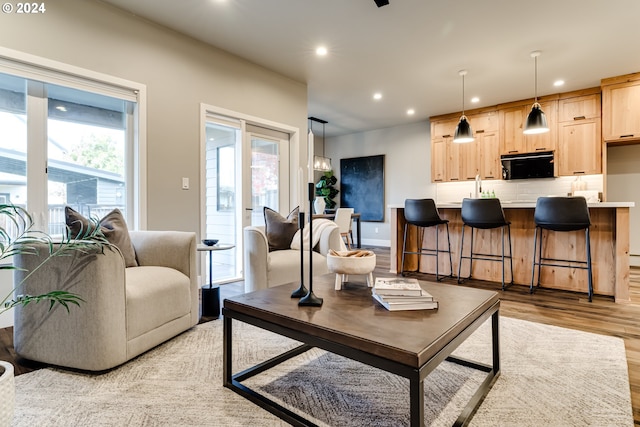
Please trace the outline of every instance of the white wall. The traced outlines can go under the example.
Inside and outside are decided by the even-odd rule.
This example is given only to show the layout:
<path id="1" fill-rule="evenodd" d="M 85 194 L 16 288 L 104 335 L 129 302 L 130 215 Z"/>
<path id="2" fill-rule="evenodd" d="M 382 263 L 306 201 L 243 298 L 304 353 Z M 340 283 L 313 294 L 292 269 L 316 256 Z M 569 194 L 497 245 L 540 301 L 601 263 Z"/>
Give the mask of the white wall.
<path id="1" fill-rule="evenodd" d="M 403 204 L 406 198 L 435 198 L 436 193 L 435 185 L 431 183 L 430 150 L 430 126 L 428 120 L 417 123 L 331 138 L 327 138 L 325 149 L 325 154 L 332 159 L 332 166 L 340 184 L 340 159 L 385 154 L 384 170 L 385 212 L 384 222 L 362 222 L 363 243 L 371 245 L 390 246 L 390 227 L 389 220 L 390 212 L 386 205 Z"/>
<path id="2" fill-rule="evenodd" d="M 632 265 L 640 266 L 640 187 L 637 186 L 640 181 L 640 145 L 627 145 L 625 146 L 609 147 L 607 150 L 607 201 L 630 201 L 635 202 L 636 207 L 630 209 L 630 251 L 631 257 L 630 261 Z"/>

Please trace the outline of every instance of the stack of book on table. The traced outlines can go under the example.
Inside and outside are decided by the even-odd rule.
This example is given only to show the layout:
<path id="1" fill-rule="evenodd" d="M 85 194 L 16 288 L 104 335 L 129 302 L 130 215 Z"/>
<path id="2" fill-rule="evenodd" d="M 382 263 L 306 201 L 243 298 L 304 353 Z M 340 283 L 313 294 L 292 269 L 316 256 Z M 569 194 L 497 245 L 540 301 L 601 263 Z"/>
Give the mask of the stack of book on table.
<path id="1" fill-rule="evenodd" d="M 438 303 L 433 296 L 421 288 L 417 279 L 400 277 L 398 278 L 381 278 L 377 277 L 372 290 L 372 295 L 375 300 L 388 310 L 392 311 L 401 310 L 413 310 L 434 309 L 438 308 Z"/>

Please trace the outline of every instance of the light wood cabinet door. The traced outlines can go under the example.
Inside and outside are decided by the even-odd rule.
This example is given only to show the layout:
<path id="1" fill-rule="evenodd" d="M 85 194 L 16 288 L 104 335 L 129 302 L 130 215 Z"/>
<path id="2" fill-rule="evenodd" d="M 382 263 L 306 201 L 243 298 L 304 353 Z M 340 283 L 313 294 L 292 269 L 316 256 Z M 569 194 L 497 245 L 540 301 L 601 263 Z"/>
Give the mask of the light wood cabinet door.
<path id="1" fill-rule="evenodd" d="M 461 170 L 461 146 L 467 144 L 453 143 L 452 138 L 448 138 L 446 143 L 447 149 L 447 156 L 446 173 L 447 181 L 459 181 L 463 179 L 460 174 Z"/>
<path id="2" fill-rule="evenodd" d="M 591 174 L 598 174 L 602 173 L 602 154 L 601 156 L 602 145 L 600 142 L 601 127 L 599 118 L 594 118 L 561 123 L 559 134 L 559 146 L 557 159 L 558 163 L 558 172 L 560 176 Z"/>
<path id="3" fill-rule="evenodd" d="M 511 107 L 500 110 L 500 154 L 514 154 L 541 151 L 550 151 L 555 150 L 556 146 L 557 130 L 557 101 L 550 101 L 548 102 L 540 103 L 542 110 L 545 114 L 549 128 L 549 132 L 531 135 L 526 135 L 523 133 L 526 120 L 533 104 L 524 106 Z"/>
<path id="4" fill-rule="evenodd" d="M 446 179 L 446 171 L 447 155 L 446 144 L 445 140 L 441 138 L 442 139 L 432 140 L 431 153 L 431 178 L 432 182 L 444 182 Z"/>
<path id="5" fill-rule="evenodd" d="M 619 142 L 634 141 L 640 140 L 640 81 L 635 81 L 603 86 L 602 89 L 602 117 L 603 137 L 605 141 Z"/>
<path id="6" fill-rule="evenodd" d="M 473 131 L 478 133 L 498 131 L 499 127 L 499 115 L 497 111 L 489 111 L 482 113 L 470 115 L 469 114 L 468 119 Z"/>
<path id="7" fill-rule="evenodd" d="M 526 152 L 526 143 L 523 131 L 524 122 L 529 110 L 521 106 L 502 109 L 499 113 L 500 121 L 500 154 L 514 154 Z"/>
<path id="8" fill-rule="evenodd" d="M 475 180 L 475 176 L 479 174 L 479 164 L 477 139 L 474 141 L 460 144 L 452 143 L 452 144 L 460 146 L 458 147 L 460 158 L 460 180 Z"/>
<path id="9" fill-rule="evenodd" d="M 480 160 L 480 175 L 482 179 L 501 179 L 502 173 L 499 150 L 499 136 L 497 131 L 491 132 L 481 132 L 476 134 L 476 142 Z"/>
<path id="10" fill-rule="evenodd" d="M 599 94 L 591 94 L 593 95 L 578 96 L 565 99 L 560 99 L 558 103 L 558 122 L 572 122 L 577 120 L 592 119 L 601 116 L 601 98 Z"/>
<path id="11" fill-rule="evenodd" d="M 447 120 L 435 122 L 432 123 L 432 139 L 453 138 L 459 119 L 450 119 L 452 120 Z"/>

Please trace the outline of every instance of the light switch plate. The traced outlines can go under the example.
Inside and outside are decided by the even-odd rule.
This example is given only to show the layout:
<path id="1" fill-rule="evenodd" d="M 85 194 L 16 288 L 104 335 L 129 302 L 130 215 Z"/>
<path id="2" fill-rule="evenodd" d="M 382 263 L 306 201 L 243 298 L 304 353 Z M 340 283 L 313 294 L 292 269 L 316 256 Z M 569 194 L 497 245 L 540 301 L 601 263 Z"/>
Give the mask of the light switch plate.
<path id="1" fill-rule="evenodd" d="M 187 177 L 183 177 L 182 180 L 182 189 L 184 190 L 188 190 L 189 188 L 189 178 Z"/>

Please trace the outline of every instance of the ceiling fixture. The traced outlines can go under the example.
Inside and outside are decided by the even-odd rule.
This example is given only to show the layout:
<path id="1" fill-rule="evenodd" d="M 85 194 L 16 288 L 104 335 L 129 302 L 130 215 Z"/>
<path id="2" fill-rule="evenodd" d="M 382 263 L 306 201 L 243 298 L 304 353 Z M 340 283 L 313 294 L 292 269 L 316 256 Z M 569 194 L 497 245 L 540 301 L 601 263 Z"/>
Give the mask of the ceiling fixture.
<path id="1" fill-rule="evenodd" d="M 467 73 L 466 69 L 459 71 L 459 75 L 462 76 L 462 115 L 455 130 L 453 141 L 455 143 L 465 143 L 474 141 L 473 132 L 467 118 L 464 113 L 464 77 Z"/>
<path id="2" fill-rule="evenodd" d="M 384 6 L 389 4 L 389 0 L 374 0 L 377 6 L 380 7 Z"/>
<path id="3" fill-rule="evenodd" d="M 331 159 L 324 156 L 325 138 L 325 124 L 329 122 L 315 117 L 309 117 L 311 130 L 312 130 L 312 125 L 314 121 L 322 124 L 323 151 L 323 156 L 318 156 L 314 155 L 314 162 L 313 166 L 314 170 L 323 171 L 331 171 L 332 169 L 331 163 Z"/>
<path id="4" fill-rule="evenodd" d="M 536 134 L 548 132 L 549 128 L 547 122 L 546 117 L 537 99 L 537 59 L 541 52 L 539 51 L 533 51 L 531 54 L 535 61 L 535 85 L 534 83 L 535 96 L 534 103 L 531 110 L 528 115 L 525 123 L 524 134 Z"/>

